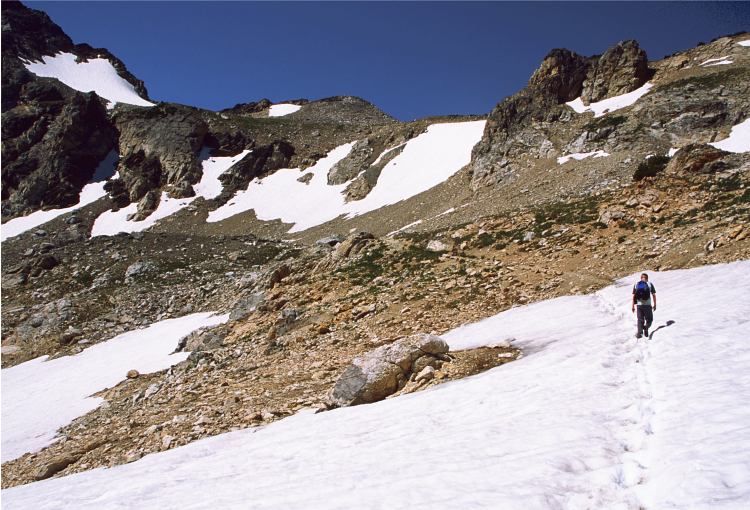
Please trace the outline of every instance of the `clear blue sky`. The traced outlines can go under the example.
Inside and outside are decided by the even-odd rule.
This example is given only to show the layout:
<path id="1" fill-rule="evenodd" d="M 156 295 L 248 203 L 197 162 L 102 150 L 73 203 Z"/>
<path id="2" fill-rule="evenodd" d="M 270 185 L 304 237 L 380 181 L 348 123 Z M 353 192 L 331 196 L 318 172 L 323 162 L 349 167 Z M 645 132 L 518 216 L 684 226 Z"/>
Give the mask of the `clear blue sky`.
<path id="1" fill-rule="evenodd" d="M 631 38 L 639 41 L 652 60 L 710 39 L 750 28 L 750 3 L 682 3 L 674 2 L 606 3 L 535 3 L 265 2 L 25 2 L 30 7 L 43 10 L 77 43 L 85 42 L 97 47 L 105 47 L 124 61 L 132 73 L 144 81 L 152 98 L 216 110 L 267 97 L 275 102 L 300 97 L 315 99 L 336 95 L 355 95 L 365 98 L 402 121 L 437 114 L 488 113 L 496 103 L 522 88 L 547 51 L 563 46 L 584 55 L 599 54 L 618 41 Z"/>

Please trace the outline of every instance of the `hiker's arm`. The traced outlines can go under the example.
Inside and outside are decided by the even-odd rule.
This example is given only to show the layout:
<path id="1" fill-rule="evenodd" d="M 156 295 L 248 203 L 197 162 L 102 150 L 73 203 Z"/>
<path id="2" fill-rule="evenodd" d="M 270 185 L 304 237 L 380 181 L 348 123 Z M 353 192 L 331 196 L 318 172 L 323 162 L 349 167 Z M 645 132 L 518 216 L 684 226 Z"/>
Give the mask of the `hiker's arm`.
<path id="1" fill-rule="evenodd" d="M 656 295 L 655 291 L 653 294 L 652 292 L 653 304 L 653 310 L 655 311 L 657 306 Z"/>
<path id="2" fill-rule="evenodd" d="M 635 288 L 633 291 L 632 297 L 632 301 L 631 312 L 635 312 L 636 299 Z"/>

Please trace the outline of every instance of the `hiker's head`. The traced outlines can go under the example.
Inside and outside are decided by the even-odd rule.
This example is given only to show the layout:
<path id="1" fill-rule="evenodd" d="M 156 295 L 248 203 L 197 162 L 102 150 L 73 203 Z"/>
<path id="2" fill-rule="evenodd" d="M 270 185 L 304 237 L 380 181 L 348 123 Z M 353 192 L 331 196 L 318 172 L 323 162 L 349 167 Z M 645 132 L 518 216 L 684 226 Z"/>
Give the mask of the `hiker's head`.
<path id="1" fill-rule="evenodd" d="M 641 280 L 644 281 L 648 281 L 648 275 L 646 273 L 642 273 L 640 277 Z"/>

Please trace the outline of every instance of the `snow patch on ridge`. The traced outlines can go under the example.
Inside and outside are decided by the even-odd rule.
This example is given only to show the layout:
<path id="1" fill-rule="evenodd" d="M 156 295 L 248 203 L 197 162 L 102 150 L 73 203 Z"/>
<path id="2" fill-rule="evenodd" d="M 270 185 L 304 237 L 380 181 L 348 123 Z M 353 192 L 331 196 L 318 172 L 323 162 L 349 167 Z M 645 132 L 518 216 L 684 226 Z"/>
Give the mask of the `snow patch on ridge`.
<path id="1" fill-rule="evenodd" d="M 221 324 L 228 321 L 228 314 L 218 316 L 209 311 L 161 321 L 146 328 L 124 333 L 104 342 L 91 346 L 78 354 L 50 360 L 45 356 L 2 370 L 2 462 L 14 459 L 28 452 L 34 452 L 46 447 L 56 441 L 55 435 L 58 429 L 99 406 L 104 400 L 90 395 L 101 390 L 114 386 L 124 379 L 128 370 L 135 369 L 142 373 L 156 372 L 187 359 L 189 352 L 172 353 L 180 339 L 199 328 Z"/>
<path id="2" fill-rule="evenodd" d="M 727 152 L 740 153 L 750 152 L 750 119 L 748 119 L 743 122 L 732 127 L 730 134 L 726 139 L 708 144 Z"/>
<path id="3" fill-rule="evenodd" d="M 557 162 L 561 165 L 567 162 L 571 159 L 579 160 L 579 161 L 589 157 L 597 158 L 606 157 L 610 155 L 610 154 L 602 150 L 598 150 L 593 152 L 581 153 L 575 153 L 563 156 L 557 158 Z"/>
<path id="4" fill-rule="evenodd" d="M 112 102 L 117 102 L 140 106 L 154 106 L 154 104 L 140 97 L 132 85 L 120 76 L 109 60 L 102 58 L 90 59 L 86 62 L 76 62 L 77 57 L 73 53 L 60 53 L 54 56 L 43 56 L 41 62 L 24 63 L 27 70 L 41 77 L 55 78 L 71 88 L 83 92 L 94 92 L 99 96 Z"/>
<path id="5" fill-rule="evenodd" d="M 170 198 L 166 192 L 162 192 L 160 201 L 156 210 L 142 221 L 128 220 L 129 216 L 137 212 L 138 203 L 131 203 L 127 207 L 114 211 L 106 211 L 97 218 L 92 228 L 91 236 L 115 235 L 121 232 L 139 232 L 151 227 L 161 220 L 178 212 L 189 205 L 198 198 L 202 197 L 207 200 L 215 198 L 222 192 L 222 185 L 218 178 L 222 173 L 244 158 L 252 150 L 245 150 L 238 155 L 225 157 L 213 157 L 204 159 L 202 165 L 203 170 L 201 181 L 193 186 L 196 196 L 185 198 Z"/>
<path id="6" fill-rule="evenodd" d="M 293 104 L 282 103 L 270 106 L 268 114 L 269 117 L 279 117 L 288 115 L 297 111 L 301 109 L 301 106 Z"/>
<path id="7" fill-rule="evenodd" d="M 406 143 L 402 152 L 384 167 L 376 185 L 364 199 L 347 203 L 343 194 L 349 182 L 339 185 L 328 185 L 327 176 L 329 169 L 348 155 L 355 141 L 338 147 L 304 172 L 314 174 L 308 184 L 297 181 L 301 174 L 300 169 L 281 169 L 269 176 L 253 180 L 245 191 L 238 192 L 230 202 L 209 214 L 208 222 L 216 222 L 253 209 L 259 220 L 278 220 L 294 224 L 288 232 L 299 232 L 342 216 L 351 217 L 366 213 L 407 199 L 440 184 L 470 162 L 472 148 L 481 139 L 486 121 L 432 124 L 425 132 Z"/>
<path id="8" fill-rule="evenodd" d="M 591 103 L 586 107 L 580 97 L 572 101 L 565 103 L 578 113 L 593 112 L 595 117 L 600 117 L 606 114 L 632 105 L 650 90 L 653 86 L 652 82 L 648 82 L 639 88 L 631 92 L 617 96 L 605 99 L 601 101 Z"/>
<path id="9" fill-rule="evenodd" d="M 720 65 L 732 64 L 734 61 L 728 60 L 729 56 L 725 56 L 723 57 L 709 59 L 698 65 L 700 66 L 707 67 L 711 66 Z"/>
<path id="10" fill-rule="evenodd" d="M 119 157 L 117 152 L 113 150 L 104 158 L 95 171 L 91 182 L 85 185 L 80 192 L 78 204 L 65 208 L 45 210 L 39 210 L 25 216 L 12 219 L 0 226 L 0 242 L 42 225 L 60 216 L 74 211 L 94 202 L 99 199 L 105 197 L 107 193 L 104 189 L 107 180 L 116 177 L 114 170 Z"/>

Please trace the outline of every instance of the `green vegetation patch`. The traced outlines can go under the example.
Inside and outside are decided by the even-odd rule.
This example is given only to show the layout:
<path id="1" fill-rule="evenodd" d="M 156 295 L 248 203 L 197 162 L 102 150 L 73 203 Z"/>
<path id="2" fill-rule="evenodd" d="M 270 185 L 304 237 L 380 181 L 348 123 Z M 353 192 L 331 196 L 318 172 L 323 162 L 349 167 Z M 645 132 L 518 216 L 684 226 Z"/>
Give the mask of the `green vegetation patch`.
<path id="1" fill-rule="evenodd" d="M 336 270 L 335 273 L 343 276 L 352 282 L 359 285 L 363 285 L 367 284 L 385 272 L 385 265 L 383 260 L 385 253 L 385 248 L 382 244 L 368 250 L 362 255 L 349 264 Z"/>
<path id="2" fill-rule="evenodd" d="M 707 89 L 713 89 L 721 85 L 726 85 L 730 82 L 747 79 L 747 71 L 743 69 L 728 69 L 697 76 L 692 76 L 678 80 L 659 88 L 660 91 L 667 92 L 672 92 L 678 89 L 683 89 L 690 85 L 700 88 Z"/>
<path id="3" fill-rule="evenodd" d="M 400 253 L 402 261 L 409 262 L 420 262 L 424 260 L 430 260 L 434 261 L 440 259 L 441 253 L 428 250 L 420 244 L 410 244 L 401 254 Z"/>
<path id="4" fill-rule="evenodd" d="M 539 233 L 549 228 L 554 224 L 583 224 L 593 222 L 598 219 L 598 206 L 599 202 L 596 197 L 591 196 L 579 200 L 568 202 L 558 202 L 548 203 L 540 207 L 534 212 L 535 220 L 535 230 Z"/>

